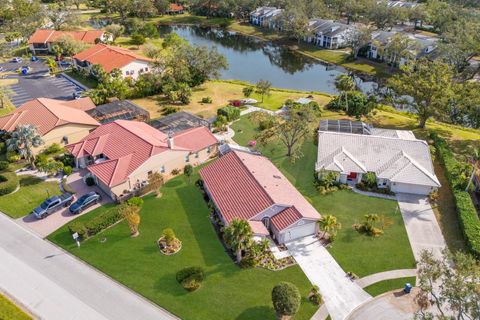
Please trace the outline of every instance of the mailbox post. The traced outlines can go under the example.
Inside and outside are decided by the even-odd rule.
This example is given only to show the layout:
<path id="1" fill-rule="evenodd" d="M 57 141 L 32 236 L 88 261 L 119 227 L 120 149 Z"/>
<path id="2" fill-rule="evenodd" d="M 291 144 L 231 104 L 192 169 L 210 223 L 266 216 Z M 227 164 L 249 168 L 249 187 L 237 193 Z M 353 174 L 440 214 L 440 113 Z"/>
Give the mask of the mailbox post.
<path id="1" fill-rule="evenodd" d="M 76 241 L 77 247 L 80 247 L 79 234 L 76 232 L 72 234 L 73 239 Z"/>

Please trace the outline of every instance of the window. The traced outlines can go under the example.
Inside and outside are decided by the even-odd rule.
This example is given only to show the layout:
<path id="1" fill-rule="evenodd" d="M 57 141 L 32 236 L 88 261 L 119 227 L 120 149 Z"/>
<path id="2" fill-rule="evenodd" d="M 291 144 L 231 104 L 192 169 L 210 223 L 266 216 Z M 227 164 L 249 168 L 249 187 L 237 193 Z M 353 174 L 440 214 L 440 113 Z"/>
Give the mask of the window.
<path id="1" fill-rule="evenodd" d="M 145 72 L 149 71 L 148 70 L 148 67 L 145 67 Z"/>
<path id="2" fill-rule="evenodd" d="M 166 169 L 165 171 L 165 166 L 163 166 L 165 165 L 161 166 L 160 171 L 161 173 L 165 173 Z"/>
<path id="3" fill-rule="evenodd" d="M 68 138 L 69 137 L 65 136 L 62 138 L 62 142 L 65 144 L 68 144 L 69 140 L 68 142 Z"/>
<path id="4" fill-rule="evenodd" d="M 134 75 L 135 71 L 134 73 L 134 70 L 131 70 L 130 73 L 130 75 Z"/>
<path id="5" fill-rule="evenodd" d="M 211 153 L 211 147 L 209 147 L 211 146 L 207 147 L 207 153 Z"/>
<path id="6" fill-rule="evenodd" d="M 199 153 L 197 151 L 195 154 L 195 158 L 199 158 Z"/>
<path id="7" fill-rule="evenodd" d="M 185 162 L 187 162 L 188 164 L 189 160 L 189 156 L 188 153 L 185 157 Z"/>
<path id="8" fill-rule="evenodd" d="M 153 173 L 153 171 L 148 171 L 148 173 L 147 174 L 149 178 Z"/>

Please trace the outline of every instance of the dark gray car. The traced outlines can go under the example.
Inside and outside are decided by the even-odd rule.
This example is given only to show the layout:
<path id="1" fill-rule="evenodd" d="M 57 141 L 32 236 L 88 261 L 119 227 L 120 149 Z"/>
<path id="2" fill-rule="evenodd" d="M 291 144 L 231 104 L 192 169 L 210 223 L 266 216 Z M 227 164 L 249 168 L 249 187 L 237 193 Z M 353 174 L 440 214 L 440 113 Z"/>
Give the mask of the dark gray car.
<path id="1" fill-rule="evenodd" d="M 101 201 L 101 195 L 96 192 L 92 191 L 82 196 L 74 203 L 69 207 L 70 212 L 73 214 L 78 214 L 82 212 L 85 209 Z"/>

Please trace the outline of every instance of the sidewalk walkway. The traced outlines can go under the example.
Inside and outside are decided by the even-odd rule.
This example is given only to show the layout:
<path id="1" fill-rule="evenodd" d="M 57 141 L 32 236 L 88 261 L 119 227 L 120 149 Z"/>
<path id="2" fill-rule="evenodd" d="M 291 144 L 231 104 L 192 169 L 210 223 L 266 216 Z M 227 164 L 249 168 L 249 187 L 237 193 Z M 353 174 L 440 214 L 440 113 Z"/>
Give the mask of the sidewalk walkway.
<path id="1" fill-rule="evenodd" d="M 367 276 L 362 278 L 355 281 L 362 289 L 373 284 L 381 281 L 402 278 L 409 277 L 413 277 L 417 275 L 417 269 L 400 269 L 398 270 L 392 270 L 378 273 Z"/>
<path id="2" fill-rule="evenodd" d="M 353 191 L 356 193 L 371 197 L 381 198 L 391 200 L 397 200 L 396 196 L 391 195 L 383 194 L 372 192 L 363 191 L 357 188 L 353 185 L 351 185 L 349 184 Z"/>
<path id="3" fill-rule="evenodd" d="M 315 237 L 311 236 L 287 243 L 287 247 L 307 277 L 311 282 L 319 287 L 321 293 L 324 298 L 326 307 L 332 320 L 342 320 L 346 318 L 348 314 L 358 306 L 371 299 L 370 295 L 361 289 L 359 285 L 349 279 L 344 271 L 325 248 L 321 244 Z"/>
<path id="4" fill-rule="evenodd" d="M 40 319 L 85 320 L 130 320 L 134 319 L 151 320 L 166 320 L 179 319 L 164 310 L 67 253 L 16 224 L 13 220 L 0 213 L 0 233 L 2 237 L 0 244 L 0 291 L 5 291 L 33 314 Z"/>

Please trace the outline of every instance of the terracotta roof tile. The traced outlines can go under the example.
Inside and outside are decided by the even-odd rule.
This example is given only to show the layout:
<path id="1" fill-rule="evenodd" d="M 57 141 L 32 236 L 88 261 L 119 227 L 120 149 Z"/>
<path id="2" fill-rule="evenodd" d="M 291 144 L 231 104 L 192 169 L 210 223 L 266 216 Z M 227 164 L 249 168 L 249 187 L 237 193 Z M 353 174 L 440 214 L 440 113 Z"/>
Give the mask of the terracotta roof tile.
<path id="1" fill-rule="evenodd" d="M 298 210 L 294 207 L 289 207 L 279 213 L 271 218 L 271 222 L 275 229 L 279 231 L 283 230 L 290 226 L 297 221 L 302 218 L 302 216 Z"/>
<path id="2" fill-rule="evenodd" d="M 80 102 L 74 102 L 74 108 L 71 101 L 66 101 L 43 98 L 39 98 L 26 102 L 10 114 L 0 118 L 0 130 L 13 131 L 18 125 L 31 124 L 36 126 L 40 135 L 44 135 L 53 129 L 59 126 L 70 123 L 96 126 L 100 125 L 96 120 L 83 111 L 79 105 L 85 101 L 87 106 L 91 100 L 84 100 Z"/>
<path id="3" fill-rule="evenodd" d="M 65 35 L 69 35 L 75 40 L 84 42 L 90 44 L 94 44 L 96 39 L 102 37 L 106 33 L 102 30 L 73 31 L 61 31 L 45 29 L 37 29 L 34 33 L 29 39 L 28 44 L 39 43 L 48 43 L 57 41 L 61 37 Z"/>
<path id="4" fill-rule="evenodd" d="M 144 61 L 149 62 L 153 60 L 139 55 L 127 49 L 118 47 L 110 46 L 103 44 L 97 44 L 75 55 L 73 58 L 82 61 L 88 61 L 91 65 L 97 64 L 101 65 L 106 72 L 110 72 L 114 69 L 123 67 L 136 60 Z"/>
<path id="5" fill-rule="evenodd" d="M 210 131 L 207 127 L 202 126 L 185 130 L 178 133 L 173 136 L 174 146 L 194 152 L 207 148 L 207 147 L 217 143 L 217 139 L 212 135 Z"/>

